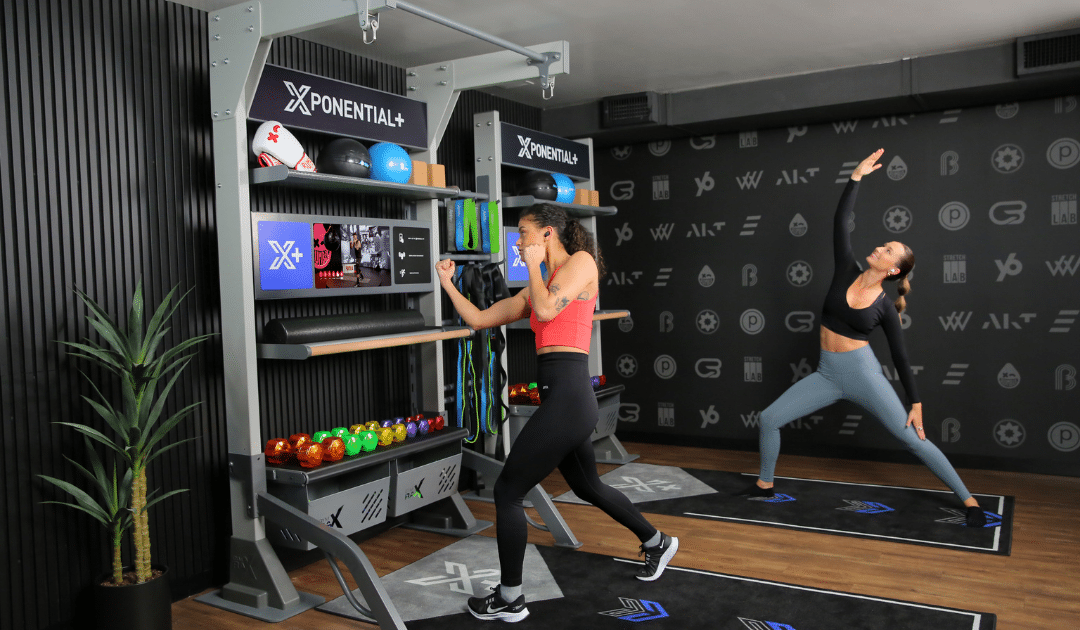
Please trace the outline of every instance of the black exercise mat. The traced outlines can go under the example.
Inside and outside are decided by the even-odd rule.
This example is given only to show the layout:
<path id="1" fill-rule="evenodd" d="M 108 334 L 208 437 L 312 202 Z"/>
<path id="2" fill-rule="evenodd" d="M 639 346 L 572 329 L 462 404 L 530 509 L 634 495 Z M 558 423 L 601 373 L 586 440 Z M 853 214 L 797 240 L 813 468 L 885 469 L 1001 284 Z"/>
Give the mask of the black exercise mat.
<path id="1" fill-rule="evenodd" d="M 634 628 L 692 630 L 817 630 L 842 628 L 846 630 L 994 630 L 997 619 L 994 614 L 939 607 L 898 600 L 872 597 L 669 566 L 658 581 L 644 583 L 633 578 L 639 563 L 577 551 L 537 546 L 564 597 L 527 603 L 530 615 L 513 628 L 559 629 L 619 629 Z M 461 613 L 407 622 L 409 630 L 471 630 L 486 624 L 465 611 L 466 596 L 460 595 Z M 538 586 L 525 581 L 525 593 Z M 498 621 L 487 624 L 503 627 Z"/>
<path id="2" fill-rule="evenodd" d="M 775 497 L 770 499 L 751 499 L 733 494 L 756 481 L 756 475 L 717 471 L 682 469 L 686 473 L 714 489 L 715 493 L 674 499 L 636 502 L 638 509 L 645 512 L 761 525 L 1001 555 L 1010 555 L 1013 497 L 1009 496 L 978 494 L 974 495 L 987 514 L 987 527 L 970 529 L 964 522 L 966 511 L 952 492 L 935 490 L 781 477 L 775 479 Z"/>

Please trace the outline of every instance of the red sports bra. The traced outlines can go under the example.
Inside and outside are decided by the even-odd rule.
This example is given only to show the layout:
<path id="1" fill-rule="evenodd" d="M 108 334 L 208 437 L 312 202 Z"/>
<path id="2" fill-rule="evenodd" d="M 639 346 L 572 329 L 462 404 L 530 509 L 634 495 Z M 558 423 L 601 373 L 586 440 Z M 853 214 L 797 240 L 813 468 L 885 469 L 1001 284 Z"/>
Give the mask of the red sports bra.
<path id="1" fill-rule="evenodd" d="M 586 352 L 590 350 L 591 335 L 593 324 L 593 316 L 597 297 L 595 293 L 589 300 L 574 299 L 550 321 L 540 321 L 533 309 L 530 318 L 531 328 L 535 334 L 536 348 L 551 346 L 565 346 L 578 348 Z M 548 287 L 558 271 L 558 267 L 548 279 Z M 532 303 L 530 295 L 529 302 L 531 310 Z"/>

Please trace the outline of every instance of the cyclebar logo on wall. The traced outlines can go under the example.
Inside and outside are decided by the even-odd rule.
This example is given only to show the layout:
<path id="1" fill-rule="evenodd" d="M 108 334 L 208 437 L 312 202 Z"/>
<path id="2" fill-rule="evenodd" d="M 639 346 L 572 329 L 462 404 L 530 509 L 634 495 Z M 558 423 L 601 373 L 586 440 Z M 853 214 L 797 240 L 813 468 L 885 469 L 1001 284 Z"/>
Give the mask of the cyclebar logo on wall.
<path id="1" fill-rule="evenodd" d="M 260 121 L 277 120 L 290 129 L 303 129 L 421 148 L 427 146 L 427 116 L 425 103 L 389 93 L 268 64 L 264 69 L 249 115 L 249 119 Z"/>
<path id="2" fill-rule="evenodd" d="M 580 143 L 503 122 L 501 126 L 502 143 L 502 152 L 504 163 L 586 179 L 591 179 L 589 155 L 589 146 Z"/>

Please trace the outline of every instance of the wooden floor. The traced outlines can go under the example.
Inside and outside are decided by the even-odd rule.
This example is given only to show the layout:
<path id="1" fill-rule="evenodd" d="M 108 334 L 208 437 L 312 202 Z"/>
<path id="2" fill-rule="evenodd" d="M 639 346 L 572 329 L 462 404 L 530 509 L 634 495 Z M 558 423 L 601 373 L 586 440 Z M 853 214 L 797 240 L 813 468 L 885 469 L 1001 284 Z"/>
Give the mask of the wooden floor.
<path id="1" fill-rule="evenodd" d="M 1080 478 L 970 470 L 958 471 L 971 492 L 1011 495 L 1016 498 L 1011 556 L 1001 556 L 757 526 L 660 515 L 648 515 L 655 527 L 680 538 L 680 550 L 672 565 L 997 614 L 999 630 L 1056 630 L 1080 628 Z M 922 465 L 848 461 L 782 455 L 777 473 L 784 476 L 945 489 Z M 312 610 L 273 626 L 186 599 L 173 605 L 174 628 L 178 630 L 224 629 L 338 630 L 376 627 Z M 638 541 L 594 507 L 558 503 L 558 507 L 585 552 L 636 559 Z M 359 544 L 381 576 L 399 569 L 457 540 L 451 537 L 398 528 Z M 627 451 L 640 455 L 639 463 L 744 472 L 757 472 L 757 453 L 626 443 Z M 299 590 L 334 599 L 342 594 L 325 560 L 289 573 Z M 477 519 L 494 521 L 493 505 L 480 502 L 468 502 Z M 544 482 L 545 490 L 557 495 L 568 489 L 557 471 Z M 530 528 L 529 542 L 552 546 L 552 535 Z M 601 464 L 601 475 L 616 467 Z M 494 527 L 481 533 L 494 537 Z"/>

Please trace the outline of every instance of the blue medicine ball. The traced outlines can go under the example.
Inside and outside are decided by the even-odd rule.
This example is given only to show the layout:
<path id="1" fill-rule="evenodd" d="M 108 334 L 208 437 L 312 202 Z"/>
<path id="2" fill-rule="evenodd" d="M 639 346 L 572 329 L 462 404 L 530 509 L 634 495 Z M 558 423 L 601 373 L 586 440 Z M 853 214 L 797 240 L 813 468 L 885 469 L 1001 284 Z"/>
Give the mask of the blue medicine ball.
<path id="1" fill-rule="evenodd" d="M 573 203 L 575 199 L 575 186 L 572 180 L 566 175 L 558 173 L 552 173 L 555 183 L 557 191 L 557 196 L 555 201 L 562 203 Z"/>
<path id="2" fill-rule="evenodd" d="M 368 151 L 371 159 L 371 179 L 399 183 L 405 183 L 410 179 L 412 168 L 411 159 L 407 152 L 401 146 L 391 143 L 378 143 L 371 146 Z"/>
<path id="3" fill-rule="evenodd" d="M 531 196 L 538 200 L 556 201 L 558 192 L 554 179 L 551 174 L 543 171 L 533 170 L 523 174 L 519 180 L 516 194 L 520 196 Z"/>

